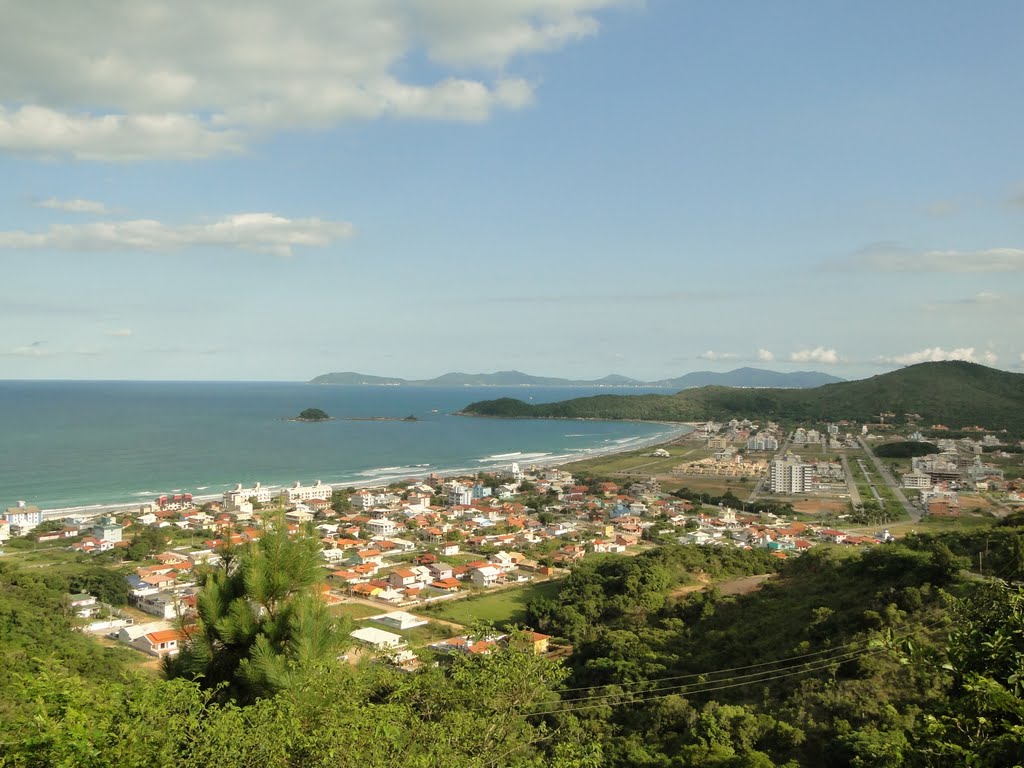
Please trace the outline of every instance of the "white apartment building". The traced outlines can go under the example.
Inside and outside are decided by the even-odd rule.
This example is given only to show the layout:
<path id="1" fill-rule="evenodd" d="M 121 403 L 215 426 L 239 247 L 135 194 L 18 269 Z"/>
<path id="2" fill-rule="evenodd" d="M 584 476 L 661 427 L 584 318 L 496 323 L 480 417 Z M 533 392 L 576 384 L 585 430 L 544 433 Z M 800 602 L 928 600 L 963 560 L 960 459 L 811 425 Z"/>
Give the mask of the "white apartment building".
<path id="1" fill-rule="evenodd" d="M 771 462 L 769 469 L 769 488 L 772 493 L 797 494 L 808 492 L 812 488 L 813 466 L 802 461 L 799 456 L 788 455 L 783 459 L 778 459 Z"/>
<path id="2" fill-rule="evenodd" d="M 314 499 L 320 499 L 329 501 L 333 492 L 333 487 L 316 480 L 314 484 L 309 486 L 303 486 L 300 482 L 296 482 L 290 487 L 283 490 L 282 495 L 287 504 L 293 504 L 310 501 Z"/>
<path id="3" fill-rule="evenodd" d="M 448 485 L 448 504 L 451 506 L 467 506 L 472 504 L 473 500 L 473 488 L 454 482 Z"/>
<path id="4" fill-rule="evenodd" d="M 6 509 L 4 516 L 9 526 L 11 535 L 20 536 L 26 534 L 42 523 L 43 519 L 42 512 L 39 508 L 33 505 L 28 505 L 23 501 L 18 501 L 17 506 Z"/>
<path id="5" fill-rule="evenodd" d="M 778 439 L 772 434 L 762 432 L 748 439 L 746 445 L 747 450 L 752 451 L 777 451 L 779 447 Z"/>
<path id="6" fill-rule="evenodd" d="M 924 489 L 931 488 L 933 484 L 931 477 L 927 474 L 918 470 L 901 475 L 901 483 L 904 488 L 919 489 Z"/>
<path id="7" fill-rule="evenodd" d="M 267 504 L 271 502 L 273 493 L 271 488 L 263 486 L 258 481 L 252 488 L 243 488 L 242 484 L 237 484 L 234 489 L 227 491 L 223 494 L 223 502 L 228 509 L 237 509 L 246 502 L 251 500 L 260 504 Z"/>

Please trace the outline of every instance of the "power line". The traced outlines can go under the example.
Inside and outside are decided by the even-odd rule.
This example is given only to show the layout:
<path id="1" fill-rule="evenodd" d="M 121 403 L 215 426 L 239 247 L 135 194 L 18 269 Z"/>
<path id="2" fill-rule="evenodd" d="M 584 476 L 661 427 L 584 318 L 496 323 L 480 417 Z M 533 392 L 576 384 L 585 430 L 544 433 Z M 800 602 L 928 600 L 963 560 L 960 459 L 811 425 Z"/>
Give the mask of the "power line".
<path id="1" fill-rule="evenodd" d="M 660 694 L 652 696 L 644 696 L 628 701 L 572 706 L 562 709 L 555 709 L 538 712 L 524 713 L 531 715 L 544 715 L 634 704 L 666 698 L 681 694 L 708 693 L 721 690 L 749 685 L 752 682 L 734 682 L 723 685 L 688 690 L 686 686 L 680 686 L 671 693 Z M 761 683 L 827 668 L 833 662 L 826 662 L 818 666 L 806 665 L 804 669 L 793 670 L 772 675 L 753 682 Z M 870 655 L 880 653 L 886 649 L 864 650 L 860 655 Z"/>

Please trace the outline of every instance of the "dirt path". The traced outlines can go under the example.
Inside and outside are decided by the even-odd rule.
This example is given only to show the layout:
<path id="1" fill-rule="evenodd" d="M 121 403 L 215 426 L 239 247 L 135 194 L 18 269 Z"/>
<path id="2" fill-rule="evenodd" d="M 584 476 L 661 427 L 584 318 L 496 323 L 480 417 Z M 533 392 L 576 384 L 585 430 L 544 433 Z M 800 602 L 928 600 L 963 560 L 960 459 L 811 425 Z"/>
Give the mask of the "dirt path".
<path id="1" fill-rule="evenodd" d="M 766 581 L 776 576 L 776 573 L 743 576 L 714 583 L 706 574 L 700 574 L 696 577 L 700 583 L 681 586 L 671 592 L 671 596 L 675 597 L 708 589 L 713 587 L 718 589 L 719 593 L 724 596 L 740 595 L 749 593 L 757 589 Z"/>
<path id="2" fill-rule="evenodd" d="M 775 573 L 763 574 L 741 577 L 721 582 L 715 585 L 723 596 L 738 595 L 746 594 L 754 591 L 760 587 L 764 582 L 777 576 L 776 572 Z"/>

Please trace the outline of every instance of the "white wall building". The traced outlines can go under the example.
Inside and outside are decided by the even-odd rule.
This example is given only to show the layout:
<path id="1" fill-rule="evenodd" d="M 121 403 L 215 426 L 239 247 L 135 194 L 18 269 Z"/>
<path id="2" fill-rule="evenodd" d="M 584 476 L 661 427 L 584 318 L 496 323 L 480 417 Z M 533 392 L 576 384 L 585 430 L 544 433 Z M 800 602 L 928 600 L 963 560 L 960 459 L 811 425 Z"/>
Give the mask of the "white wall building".
<path id="1" fill-rule="evenodd" d="M 23 501 L 18 501 L 15 507 L 7 508 L 4 516 L 8 523 L 12 535 L 20 536 L 29 532 L 42 523 L 43 519 L 41 510 L 33 505 L 28 505 Z"/>
<path id="2" fill-rule="evenodd" d="M 250 500 L 260 504 L 267 504 L 271 502 L 272 498 L 272 489 L 257 482 L 252 488 L 243 488 L 242 484 L 237 484 L 235 488 L 224 493 L 223 498 L 224 503 L 227 508 L 233 510 L 239 509 L 241 505 Z"/>
<path id="3" fill-rule="evenodd" d="M 771 462 L 769 469 L 769 488 L 772 493 L 793 494 L 807 493 L 811 488 L 813 472 L 813 466 L 802 461 L 799 456 L 788 455 L 783 459 L 778 459 Z"/>
<path id="4" fill-rule="evenodd" d="M 296 482 L 290 487 L 283 490 L 282 494 L 287 504 L 293 504 L 310 501 L 314 499 L 330 500 L 333 492 L 333 487 L 316 480 L 314 484 L 309 486 L 303 486 L 300 482 Z"/>

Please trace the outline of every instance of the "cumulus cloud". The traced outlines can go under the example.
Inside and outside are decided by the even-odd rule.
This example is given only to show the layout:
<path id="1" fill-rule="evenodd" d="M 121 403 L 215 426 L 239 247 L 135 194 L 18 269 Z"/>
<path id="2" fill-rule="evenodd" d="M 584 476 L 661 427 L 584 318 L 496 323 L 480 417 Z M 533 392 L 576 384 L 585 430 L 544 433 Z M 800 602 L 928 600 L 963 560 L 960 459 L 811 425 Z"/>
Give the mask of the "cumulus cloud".
<path id="1" fill-rule="evenodd" d="M 636 0 L 301 0 L 285 4 L 272 0 L 148 0 L 144 3 L 63 4 L 58 15 L 46 3 L 6 3 L 0 33 L 0 151 L 106 160 L 131 160 L 150 157 L 200 157 L 242 149 L 250 139 L 283 129 L 328 127 L 347 120 L 385 117 L 480 121 L 500 110 L 520 110 L 534 99 L 535 84 L 509 71 L 518 57 L 558 49 L 599 32 L 598 12 L 612 6 L 634 5 Z M 428 59 L 435 74 L 429 79 L 409 76 L 409 60 Z"/>
<path id="2" fill-rule="evenodd" d="M 916 251 L 894 243 L 882 243 L 861 250 L 850 259 L 836 266 L 843 268 L 865 269 L 887 272 L 987 273 L 1024 272 L 1024 248 L 995 248 L 976 250 L 938 250 Z"/>
<path id="3" fill-rule="evenodd" d="M 976 347 L 963 347 L 946 350 L 941 347 L 930 347 L 918 351 L 892 356 L 879 357 L 878 362 L 885 364 L 911 365 L 926 362 L 952 361 L 952 360 L 990 364 L 998 363 L 998 356 L 990 350 L 986 350 L 976 353 Z"/>
<path id="4" fill-rule="evenodd" d="M 106 205 L 100 202 L 83 199 L 73 199 L 63 200 L 51 197 L 37 202 L 37 207 L 76 213 L 105 214 L 110 212 Z"/>
<path id="5" fill-rule="evenodd" d="M 351 237 L 355 228 L 349 223 L 325 221 L 317 218 L 290 219 L 269 213 L 244 213 L 228 216 L 208 223 L 172 226 L 153 220 L 135 220 L 111 222 L 97 222 L 81 225 L 53 225 L 47 232 L 0 231 L 0 249 L 55 249 L 73 251 L 128 250 L 166 252 L 195 247 L 219 247 L 291 257 L 294 246 L 323 247 L 337 240 Z"/>
<path id="6" fill-rule="evenodd" d="M 215 130 L 193 115 L 168 113 L 158 114 L 106 114 L 70 113 L 35 105 L 25 106 L 13 111 L 7 110 L 0 103 L 0 150 L 49 157 L 67 155 L 86 160 L 132 161 L 152 157 L 183 158 L 199 158 L 223 152 L 236 152 L 242 149 L 241 133 L 234 129 Z"/>
<path id="7" fill-rule="evenodd" d="M 711 350 L 706 351 L 697 355 L 697 359 L 712 361 L 720 361 L 735 360 L 739 359 L 739 355 L 735 353 L 725 352 L 718 352 Z"/>
<path id="8" fill-rule="evenodd" d="M 789 361 L 801 363 L 810 362 L 825 364 L 837 364 L 841 362 L 838 354 L 835 349 L 827 349 L 821 346 L 811 349 L 806 349 L 797 351 L 790 354 Z"/>
<path id="9" fill-rule="evenodd" d="M 768 362 L 774 361 L 775 357 L 771 351 L 762 348 L 757 350 L 757 361 Z"/>

